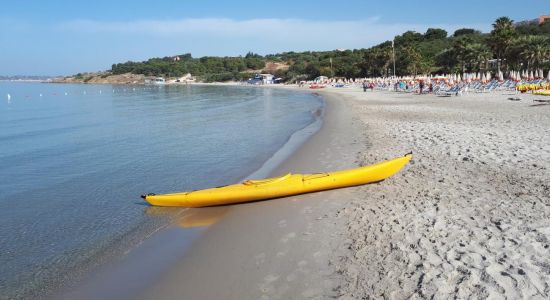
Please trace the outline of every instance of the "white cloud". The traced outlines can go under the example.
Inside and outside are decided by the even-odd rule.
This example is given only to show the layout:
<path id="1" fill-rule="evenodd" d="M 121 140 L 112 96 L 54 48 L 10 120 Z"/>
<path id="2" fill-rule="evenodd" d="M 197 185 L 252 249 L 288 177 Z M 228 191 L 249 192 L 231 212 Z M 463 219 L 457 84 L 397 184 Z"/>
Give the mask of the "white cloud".
<path id="1" fill-rule="evenodd" d="M 342 21 L 318 21 L 299 19 L 260 19 L 238 20 L 222 18 L 203 18 L 197 19 L 163 20 L 117 21 L 109 22 L 89 20 L 75 20 L 58 24 L 55 29 L 66 31 L 71 31 L 83 34 L 107 34 L 121 36 L 147 36 L 162 39 L 186 39 L 195 43 L 212 44 L 221 41 L 233 41 L 236 45 L 240 44 L 250 49 L 252 43 L 256 43 L 259 48 L 265 48 L 260 45 L 271 46 L 271 53 L 283 50 L 311 50 L 345 48 L 359 48 L 368 47 L 391 38 L 408 30 L 423 32 L 429 27 L 444 28 L 450 33 L 459 28 L 468 27 L 487 31 L 490 24 L 412 24 L 408 23 L 386 24 L 379 18 L 375 17 L 364 20 Z M 205 54 L 219 54 L 221 49 L 213 49 L 212 53 Z M 232 49 L 234 45 L 230 45 L 227 49 Z"/>

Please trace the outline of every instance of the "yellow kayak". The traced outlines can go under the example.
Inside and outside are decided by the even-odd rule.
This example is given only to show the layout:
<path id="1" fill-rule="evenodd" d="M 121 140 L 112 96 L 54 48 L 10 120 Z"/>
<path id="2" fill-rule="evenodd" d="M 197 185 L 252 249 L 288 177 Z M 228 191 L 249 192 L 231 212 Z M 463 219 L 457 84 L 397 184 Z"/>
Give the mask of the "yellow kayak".
<path id="1" fill-rule="evenodd" d="M 550 96 L 550 90 L 537 90 L 532 92 L 534 93 L 532 94 L 539 95 L 543 95 Z"/>
<path id="2" fill-rule="evenodd" d="M 201 190 L 177 193 L 157 195 L 153 194 L 141 195 L 150 205 L 159 206 L 200 207 L 233 204 L 288 196 L 326 190 L 361 185 L 381 181 L 395 174 L 411 160 L 413 154 L 408 154 L 402 157 L 372 165 L 358 168 L 327 173 L 305 174 L 289 174 L 279 177 L 257 180 L 248 180 L 238 184 Z"/>

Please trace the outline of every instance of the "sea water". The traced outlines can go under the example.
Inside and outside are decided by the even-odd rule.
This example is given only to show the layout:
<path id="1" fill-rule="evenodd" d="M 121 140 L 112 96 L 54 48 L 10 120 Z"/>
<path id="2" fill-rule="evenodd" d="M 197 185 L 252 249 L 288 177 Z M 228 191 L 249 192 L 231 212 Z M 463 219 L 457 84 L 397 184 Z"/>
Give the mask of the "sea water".
<path id="1" fill-rule="evenodd" d="M 297 132 L 313 123 L 323 102 L 311 94 L 279 89 L 231 86 L 134 86 L 82 85 L 0 82 L 0 297 L 13 298 L 44 294 L 73 277 L 90 265 L 99 264 L 103 258 L 115 253 L 127 253 L 136 244 L 168 223 L 168 217 L 148 212 L 149 207 L 138 195 L 149 192 L 166 193 L 231 184 L 257 171 Z"/>

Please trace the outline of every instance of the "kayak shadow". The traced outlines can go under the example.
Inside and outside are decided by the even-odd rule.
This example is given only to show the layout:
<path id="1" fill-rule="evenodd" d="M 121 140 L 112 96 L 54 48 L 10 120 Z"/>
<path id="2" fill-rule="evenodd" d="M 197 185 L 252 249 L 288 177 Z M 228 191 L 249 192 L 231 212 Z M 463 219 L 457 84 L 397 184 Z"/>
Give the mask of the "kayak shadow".
<path id="1" fill-rule="evenodd" d="M 183 228 L 207 227 L 216 224 L 230 210 L 229 206 L 217 206 L 215 207 L 191 208 L 186 209 L 175 217 L 173 218 L 172 223 L 174 225 Z M 145 209 L 145 213 L 150 216 L 160 216 L 173 217 L 175 207 L 167 207 L 149 206 Z"/>

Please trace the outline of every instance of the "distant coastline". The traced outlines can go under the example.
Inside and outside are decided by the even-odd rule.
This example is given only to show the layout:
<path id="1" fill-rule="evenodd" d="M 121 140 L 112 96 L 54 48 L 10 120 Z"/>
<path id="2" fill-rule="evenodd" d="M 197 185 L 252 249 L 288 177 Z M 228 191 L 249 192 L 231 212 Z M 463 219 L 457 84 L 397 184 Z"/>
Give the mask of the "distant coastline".
<path id="1" fill-rule="evenodd" d="M 106 72 L 97 72 L 95 73 L 86 73 L 82 74 L 80 73 L 76 75 L 54 78 L 48 80 L 45 82 L 52 83 L 60 83 L 93 84 L 145 84 L 146 76 L 142 74 L 133 74 L 129 73 L 123 74 L 113 74 Z"/>

